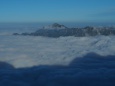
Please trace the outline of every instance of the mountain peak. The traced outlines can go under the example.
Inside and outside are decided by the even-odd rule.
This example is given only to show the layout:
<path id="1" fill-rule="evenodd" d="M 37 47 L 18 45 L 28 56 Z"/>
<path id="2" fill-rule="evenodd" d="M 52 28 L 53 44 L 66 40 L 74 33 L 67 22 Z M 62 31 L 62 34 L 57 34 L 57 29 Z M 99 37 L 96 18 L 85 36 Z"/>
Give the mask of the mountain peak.
<path id="1" fill-rule="evenodd" d="M 67 27 L 63 25 L 57 24 L 59 23 L 54 23 L 54 24 L 43 27 L 45 29 L 66 29 Z"/>

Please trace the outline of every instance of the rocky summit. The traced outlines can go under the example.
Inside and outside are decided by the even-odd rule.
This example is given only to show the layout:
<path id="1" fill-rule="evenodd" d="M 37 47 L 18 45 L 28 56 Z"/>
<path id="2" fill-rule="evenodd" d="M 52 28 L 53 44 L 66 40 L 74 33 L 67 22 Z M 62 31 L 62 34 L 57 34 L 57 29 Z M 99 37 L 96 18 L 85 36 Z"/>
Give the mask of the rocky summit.
<path id="1" fill-rule="evenodd" d="M 54 24 L 42 27 L 44 28 L 42 29 L 66 29 L 67 27 L 63 25 L 56 23 L 54 23 Z"/>

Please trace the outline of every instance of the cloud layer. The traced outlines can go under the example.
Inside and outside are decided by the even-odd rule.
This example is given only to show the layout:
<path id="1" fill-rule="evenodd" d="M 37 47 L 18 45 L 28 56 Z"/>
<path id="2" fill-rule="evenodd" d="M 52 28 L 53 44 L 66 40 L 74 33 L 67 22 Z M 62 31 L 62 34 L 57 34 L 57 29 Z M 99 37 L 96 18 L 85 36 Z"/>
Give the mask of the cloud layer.
<path id="1" fill-rule="evenodd" d="M 0 86 L 114 86 L 115 84 L 114 79 L 115 81 L 115 49 L 114 45 L 115 43 L 114 36 L 106 36 L 86 37 L 69 37 L 51 38 L 39 37 L 35 37 L 25 36 L 27 37 L 21 36 L 0 36 Z"/>

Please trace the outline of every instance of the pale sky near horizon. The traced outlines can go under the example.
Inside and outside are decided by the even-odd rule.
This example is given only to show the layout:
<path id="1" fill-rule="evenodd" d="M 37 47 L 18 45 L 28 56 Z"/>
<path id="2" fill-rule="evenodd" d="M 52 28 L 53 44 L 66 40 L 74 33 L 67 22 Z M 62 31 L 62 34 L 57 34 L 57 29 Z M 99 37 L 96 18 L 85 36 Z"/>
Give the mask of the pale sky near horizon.
<path id="1" fill-rule="evenodd" d="M 115 21 L 115 0 L 0 0 L 0 22 L 109 22 L 114 23 Z"/>

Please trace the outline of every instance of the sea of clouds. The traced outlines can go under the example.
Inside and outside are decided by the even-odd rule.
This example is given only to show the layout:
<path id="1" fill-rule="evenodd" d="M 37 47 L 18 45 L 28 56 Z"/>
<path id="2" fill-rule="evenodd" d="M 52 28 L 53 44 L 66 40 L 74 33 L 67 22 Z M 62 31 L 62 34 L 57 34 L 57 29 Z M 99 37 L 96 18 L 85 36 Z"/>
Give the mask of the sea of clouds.
<path id="1" fill-rule="evenodd" d="M 3 35 L 1 36 L 0 37 L 0 86 L 114 86 L 115 84 L 115 45 L 115 41 L 114 36 L 105 36 L 85 37 L 71 37 L 73 36 L 68 37 L 50 38 L 46 37 L 22 36 L 13 36 Z"/>

